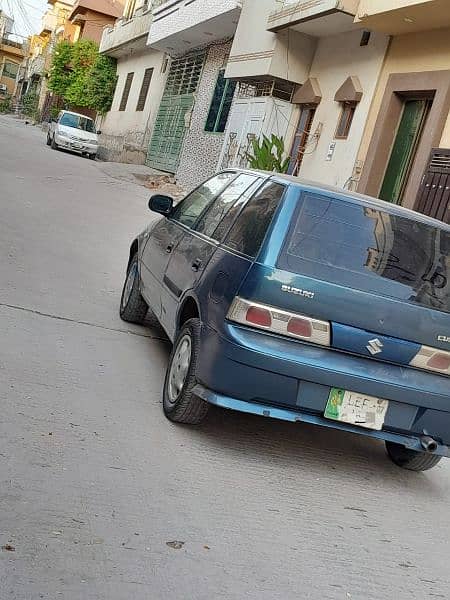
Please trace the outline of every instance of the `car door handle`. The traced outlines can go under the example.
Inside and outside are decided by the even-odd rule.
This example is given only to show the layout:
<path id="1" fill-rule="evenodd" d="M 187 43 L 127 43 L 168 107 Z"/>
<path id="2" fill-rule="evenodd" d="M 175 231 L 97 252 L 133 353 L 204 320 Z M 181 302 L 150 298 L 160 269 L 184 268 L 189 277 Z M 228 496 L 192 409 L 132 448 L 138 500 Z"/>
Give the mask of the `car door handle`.
<path id="1" fill-rule="evenodd" d="M 169 244 L 166 248 L 166 253 L 170 254 L 172 251 L 174 246 L 173 244 Z"/>
<path id="2" fill-rule="evenodd" d="M 196 272 L 201 268 L 202 264 L 202 263 L 201 259 L 196 259 L 192 264 L 192 270 Z"/>

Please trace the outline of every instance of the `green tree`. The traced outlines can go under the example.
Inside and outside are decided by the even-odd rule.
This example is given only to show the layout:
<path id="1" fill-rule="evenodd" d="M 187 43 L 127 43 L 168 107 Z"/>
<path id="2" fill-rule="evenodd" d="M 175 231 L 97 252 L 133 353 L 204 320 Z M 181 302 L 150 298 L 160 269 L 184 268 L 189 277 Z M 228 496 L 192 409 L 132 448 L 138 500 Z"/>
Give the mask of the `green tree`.
<path id="1" fill-rule="evenodd" d="M 51 91 L 58 95 L 63 97 L 73 81 L 74 75 L 71 65 L 73 53 L 73 45 L 66 41 L 61 41 L 56 45 L 49 73 L 48 86 Z"/>
<path id="2" fill-rule="evenodd" d="M 97 44 L 89 40 L 80 40 L 74 44 L 64 41 L 59 43 L 55 49 L 48 85 L 50 90 L 61 97 L 70 105 L 91 108 L 103 114 L 110 109 L 116 84 L 116 60 L 99 54 Z"/>
<path id="3" fill-rule="evenodd" d="M 104 114 L 110 110 L 117 82 L 116 67 L 116 60 L 110 57 L 102 55 L 98 55 L 94 64 L 91 70 L 91 75 L 87 84 L 86 94 L 92 107 L 95 107 L 99 113 Z"/>

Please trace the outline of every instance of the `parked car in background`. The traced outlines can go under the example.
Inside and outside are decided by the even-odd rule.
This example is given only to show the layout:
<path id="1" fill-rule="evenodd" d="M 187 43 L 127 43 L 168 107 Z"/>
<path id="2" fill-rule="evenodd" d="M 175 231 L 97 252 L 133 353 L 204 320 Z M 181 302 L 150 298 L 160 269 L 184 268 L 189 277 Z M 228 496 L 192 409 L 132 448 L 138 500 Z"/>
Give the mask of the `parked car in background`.
<path id="1" fill-rule="evenodd" d="M 54 149 L 64 149 L 76 152 L 95 160 L 98 148 L 98 135 L 101 131 L 96 131 L 94 121 L 88 117 L 74 112 L 63 110 L 59 114 L 57 119 L 49 122 L 47 134 L 47 145 L 49 145 Z"/>
<path id="2" fill-rule="evenodd" d="M 174 343 L 163 390 L 163 410 L 171 421 L 196 424 L 204 419 L 210 405 L 296 422 L 306 422 L 385 440 L 389 457 L 400 467 L 418 471 L 429 469 L 450 453 L 450 226 L 393 204 L 338 189 L 309 183 L 293 177 L 240 170 L 227 170 L 211 178 L 174 207 L 171 197 L 157 195 L 150 198 L 150 209 L 163 215 L 132 242 L 120 308 L 122 319 L 142 324 L 149 307 Z"/>

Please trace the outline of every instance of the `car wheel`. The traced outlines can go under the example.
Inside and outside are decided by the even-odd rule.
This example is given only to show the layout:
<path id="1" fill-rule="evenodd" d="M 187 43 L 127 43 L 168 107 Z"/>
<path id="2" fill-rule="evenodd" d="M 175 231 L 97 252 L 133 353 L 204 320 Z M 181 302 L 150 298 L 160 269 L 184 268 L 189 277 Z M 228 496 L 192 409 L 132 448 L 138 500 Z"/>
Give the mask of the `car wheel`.
<path id="1" fill-rule="evenodd" d="M 165 378 L 163 394 L 163 409 L 167 418 L 173 422 L 189 424 L 199 424 L 205 419 L 209 409 L 209 404 L 195 395 L 193 390 L 197 382 L 196 373 L 199 352 L 200 330 L 200 319 L 189 319 L 182 328 L 174 344 Z"/>
<path id="2" fill-rule="evenodd" d="M 47 134 L 46 143 L 49 147 L 51 144 L 51 139 L 48 133 Z"/>
<path id="3" fill-rule="evenodd" d="M 144 320 L 148 311 L 148 306 L 140 292 L 139 282 L 138 257 L 136 253 L 130 263 L 127 274 L 122 293 L 120 307 L 120 316 L 123 321 L 134 323 L 141 324 Z"/>
<path id="4" fill-rule="evenodd" d="M 442 457 L 437 455 L 423 452 L 418 452 L 407 448 L 399 444 L 386 441 L 386 447 L 389 458 L 398 466 L 411 471 L 425 471 L 431 469 L 439 463 Z"/>
<path id="5" fill-rule="evenodd" d="M 51 148 L 55 150 L 59 149 L 58 148 L 58 146 L 55 141 L 55 137 L 54 134 L 51 140 Z"/>
<path id="6" fill-rule="evenodd" d="M 95 160 L 96 158 L 96 154 L 89 154 L 88 156 L 91 160 Z"/>

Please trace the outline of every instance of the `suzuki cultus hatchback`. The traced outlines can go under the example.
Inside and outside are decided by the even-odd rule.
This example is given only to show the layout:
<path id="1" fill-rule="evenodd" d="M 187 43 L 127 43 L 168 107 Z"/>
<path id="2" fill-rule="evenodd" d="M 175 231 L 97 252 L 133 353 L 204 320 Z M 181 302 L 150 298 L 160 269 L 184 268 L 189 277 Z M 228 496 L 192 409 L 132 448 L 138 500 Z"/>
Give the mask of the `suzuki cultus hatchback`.
<path id="1" fill-rule="evenodd" d="M 450 456 L 450 226 L 382 201 L 286 176 L 230 169 L 214 176 L 175 206 L 171 197 L 156 195 L 150 199 L 150 209 L 163 215 L 132 242 L 120 310 L 123 320 L 142 323 L 149 307 L 174 343 L 163 390 L 163 410 L 171 421 L 196 424 L 204 419 L 210 405 L 296 422 L 307 422 L 385 440 L 388 454 L 396 464 L 411 470 L 426 470 L 436 465 L 442 456 Z"/>

